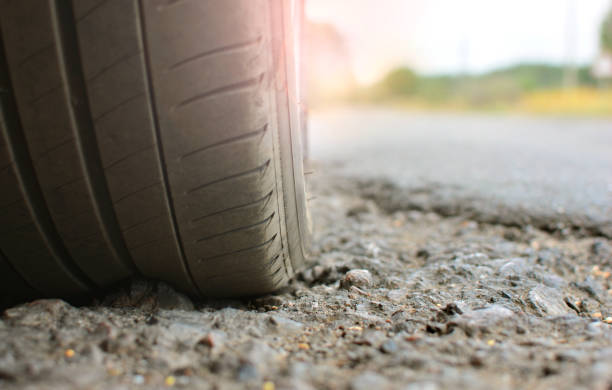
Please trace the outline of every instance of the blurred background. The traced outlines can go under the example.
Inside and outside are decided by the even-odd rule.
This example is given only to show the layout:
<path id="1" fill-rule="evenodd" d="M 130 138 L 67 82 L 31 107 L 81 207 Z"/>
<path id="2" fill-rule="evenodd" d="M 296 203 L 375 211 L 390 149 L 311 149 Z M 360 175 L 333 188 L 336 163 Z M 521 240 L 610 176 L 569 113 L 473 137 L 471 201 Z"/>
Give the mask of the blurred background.
<path id="1" fill-rule="evenodd" d="M 468 214 L 479 220 L 500 222 L 524 227 L 533 225 L 552 230 L 581 229 L 612 238 L 612 0 L 306 0 L 306 41 L 303 68 L 307 70 L 306 90 L 309 109 L 310 158 L 315 171 L 335 172 L 358 180 L 364 187 L 396 188 L 403 207 L 437 211 L 445 215 Z"/>
<path id="2" fill-rule="evenodd" d="M 612 115 L 612 0 L 509 0 L 455 0 L 305 0 L 307 16 L 305 66 L 309 73 L 307 84 L 309 105 L 314 109 L 342 105 L 379 105 L 421 110 L 483 111 L 575 115 Z"/>

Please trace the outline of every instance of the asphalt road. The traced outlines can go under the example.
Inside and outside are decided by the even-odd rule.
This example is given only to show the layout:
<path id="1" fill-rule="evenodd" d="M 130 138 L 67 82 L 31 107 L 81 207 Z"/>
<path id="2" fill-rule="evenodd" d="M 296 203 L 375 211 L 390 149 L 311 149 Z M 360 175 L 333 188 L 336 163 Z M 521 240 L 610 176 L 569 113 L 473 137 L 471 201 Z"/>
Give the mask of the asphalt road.
<path id="1" fill-rule="evenodd" d="M 311 157 L 328 169 L 363 180 L 387 180 L 403 194 L 403 202 L 411 207 L 445 210 L 447 214 L 468 212 L 476 218 L 512 224 L 533 224 L 541 227 L 582 229 L 600 235 L 612 237 L 612 120 L 601 119 L 552 118 L 463 114 L 421 113 L 365 108 L 353 108 L 316 112 L 311 115 L 310 128 Z"/>

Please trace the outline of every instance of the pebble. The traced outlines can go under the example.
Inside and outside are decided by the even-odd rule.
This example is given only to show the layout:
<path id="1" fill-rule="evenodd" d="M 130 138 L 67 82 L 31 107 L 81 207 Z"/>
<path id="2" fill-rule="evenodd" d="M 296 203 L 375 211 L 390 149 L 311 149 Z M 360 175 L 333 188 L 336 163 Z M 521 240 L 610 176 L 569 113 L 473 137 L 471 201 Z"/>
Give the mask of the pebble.
<path id="1" fill-rule="evenodd" d="M 523 276 L 533 269 L 527 262 L 525 259 L 519 258 L 515 258 L 517 259 L 512 259 L 504 264 L 499 268 L 499 274 L 504 277 L 516 277 Z"/>
<path id="2" fill-rule="evenodd" d="M 416 382 L 414 383 L 408 384 L 407 386 L 402 389 L 406 390 L 435 390 L 439 389 L 439 386 L 434 382 Z"/>
<path id="3" fill-rule="evenodd" d="M 302 323 L 289 319 L 279 315 L 271 315 L 269 318 L 269 322 L 276 331 L 285 334 L 293 334 L 301 332 L 305 326 Z"/>
<path id="4" fill-rule="evenodd" d="M 597 281 L 590 277 L 586 277 L 584 281 L 580 283 L 573 282 L 573 286 L 585 292 L 594 299 L 601 303 L 605 300 L 603 298 L 604 294 L 604 290 L 601 284 Z"/>
<path id="5" fill-rule="evenodd" d="M 557 290 L 542 286 L 538 286 L 530 290 L 527 297 L 527 300 L 540 316 L 560 316 L 568 314 L 571 310 L 564 301 L 563 298 Z"/>
<path id="6" fill-rule="evenodd" d="M 373 278 L 369 270 L 361 269 L 355 269 L 347 272 L 341 282 L 341 286 L 346 289 L 348 289 L 353 286 L 360 288 L 368 288 L 372 286 L 373 282 Z"/>
<path id="7" fill-rule="evenodd" d="M 172 310 L 178 310 L 189 311 L 194 310 L 194 306 L 192 302 L 188 297 L 183 294 L 178 292 L 166 283 L 160 282 L 157 287 L 158 299 L 158 305 L 159 309 Z"/>
<path id="8" fill-rule="evenodd" d="M 331 282 L 332 283 L 338 279 L 338 275 L 336 275 L 336 271 L 335 267 L 325 266 L 319 265 L 315 265 L 314 267 L 305 269 L 298 275 L 298 279 L 302 280 L 307 283 L 311 285 Z"/>
<path id="9" fill-rule="evenodd" d="M 604 257 L 608 257 L 612 255 L 612 247 L 609 243 L 602 239 L 599 239 L 594 242 L 593 243 L 591 247 L 591 252 L 596 255 L 599 256 Z"/>
<path id="10" fill-rule="evenodd" d="M 222 347 L 226 338 L 225 332 L 218 331 L 210 332 L 200 339 L 197 344 L 213 349 L 218 349 Z"/>
<path id="11" fill-rule="evenodd" d="M 363 333 L 360 338 L 356 339 L 354 342 L 355 344 L 362 345 L 372 346 L 377 348 L 387 339 L 384 333 L 380 331 L 369 329 Z"/>
<path id="12" fill-rule="evenodd" d="M 389 389 L 389 381 L 383 376 L 369 371 L 361 374 L 356 377 L 351 383 L 351 390 L 371 390 L 373 389 L 380 390 Z"/>
<path id="13" fill-rule="evenodd" d="M 137 385 L 141 385 L 144 384 L 145 380 L 144 376 L 140 375 L 134 375 L 132 379 L 133 384 Z"/>
<path id="14" fill-rule="evenodd" d="M 139 279 L 135 279 L 131 281 L 129 292 L 130 298 L 132 305 L 136 305 L 152 293 L 153 289 L 153 285 L 150 281 Z"/>
<path id="15" fill-rule="evenodd" d="M 173 376 L 167 376 L 164 381 L 165 385 L 169 387 L 173 387 L 176 382 L 176 378 Z"/>
<path id="16" fill-rule="evenodd" d="M 567 286 L 569 283 L 562 278 L 554 274 L 540 273 L 534 273 L 534 279 L 539 282 L 540 282 L 549 287 L 559 290 Z"/>
<path id="17" fill-rule="evenodd" d="M 278 296 L 272 295 L 267 295 L 269 296 L 260 297 L 254 300 L 253 303 L 257 306 L 274 306 L 278 307 L 282 306 L 285 302 L 286 301 L 282 298 Z"/>
<path id="18" fill-rule="evenodd" d="M 385 353 L 390 354 L 397 352 L 399 348 L 397 344 L 394 340 L 388 339 L 390 340 L 387 340 L 382 344 L 380 348 L 381 352 Z"/>
<path id="19" fill-rule="evenodd" d="M 495 326 L 503 322 L 506 322 L 515 316 L 514 312 L 500 305 L 493 305 L 486 308 L 468 311 L 463 313 L 450 323 L 452 325 L 457 325 L 469 333 L 481 331 L 490 331 L 490 328 Z"/>
<path id="20" fill-rule="evenodd" d="M 275 390 L 275 386 L 274 382 L 268 381 L 266 381 L 262 386 L 262 390 Z"/>
<path id="21" fill-rule="evenodd" d="M 589 334 L 593 336 L 599 336 L 609 329 L 609 327 L 603 322 L 599 321 L 595 321 L 588 324 L 586 329 Z"/>
<path id="22" fill-rule="evenodd" d="M 346 215 L 348 217 L 355 217 L 364 214 L 372 212 L 373 206 L 368 203 L 365 202 L 355 205 L 347 210 Z"/>
<path id="23" fill-rule="evenodd" d="M 176 320 L 176 321 L 168 325 L 168 326 L 163 333 L 163 338 L 170 338 L 173 340 L 179 341 L 186 344 L 194 344 L 206 336 L 208 332 L 207 328 L 196 323 L 185 321 Z"/>
<path id="24" fill-rule="evenodd" d="M 259 376 L 259 373 L 256 366 L 253 364 L 249 362 L 243 364 L 238 368 L 237 379 L 240 381 L 249 381 L 255 379 Z"/>
<path id="25" fill-rule="evenodd" d="M 33 326 L 31 327 L 43 326 L 48 327 L 64 315 L 68 313 L 77 310 L 65 301 L 57 299 L 41 299 L 29 303 L 21 305 L 5 310 L 3 314 L 3 318 L 19 324 L 22 326 Z"/>
<path id="26" fill-rule="evenodd" d="M 395 290 L 390 290 L 387 294 L 387 298 L 390 300 L 394 302 L 399 302 L 403 301 L 406 297 L 408 293 L 409 292 L 405 289 L 393 289 Z"/>

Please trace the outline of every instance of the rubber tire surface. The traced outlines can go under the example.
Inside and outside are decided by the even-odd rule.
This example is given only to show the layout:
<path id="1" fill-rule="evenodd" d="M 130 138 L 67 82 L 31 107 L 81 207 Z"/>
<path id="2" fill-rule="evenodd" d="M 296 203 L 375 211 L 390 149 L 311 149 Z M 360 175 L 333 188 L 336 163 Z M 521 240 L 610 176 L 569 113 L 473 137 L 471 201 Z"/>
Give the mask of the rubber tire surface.
<path id="1" fill-rule="evenodd" d="M 0 0 L 0 292 L 24 296 L 75 296 L 104 287 L 136 274 L 167 281 L 192 295 L 233 296 L 268 293 L 284 285 L 303 261 L 310 234 L 303 180 L 297 84 L 290 3 L 282 0 Z"/>

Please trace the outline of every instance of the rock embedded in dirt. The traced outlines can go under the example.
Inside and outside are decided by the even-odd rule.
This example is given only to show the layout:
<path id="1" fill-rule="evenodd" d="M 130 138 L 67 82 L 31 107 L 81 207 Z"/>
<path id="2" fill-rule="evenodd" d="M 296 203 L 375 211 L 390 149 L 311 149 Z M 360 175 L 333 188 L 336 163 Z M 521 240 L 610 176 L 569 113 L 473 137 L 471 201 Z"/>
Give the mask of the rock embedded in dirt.
<path id="1" fill-rule="evenodd" d="M 129 294 L 132 305 L 136 306 L 140 302 L 145 299 L 153 293 L 154 285 L 151 281 L 140 279 L 135 279 L 130 283 Z"/>
<path id="2" fill-rule="evenodd" d="M 304 325 L 301 323 L 279 315 L 271 315 L 269 318 L 269 323 L 272 329 L 277 332 L 285 334 L 294 334 L 303 331 Z"/>
<path id="3" fill-rule="evenodd" d="M 219 331 L 211 331 L 198 340 L 196 344 L 202 346 L 212 349 L 217 349 L 221 348 L 224 342 L 227 337 L 225 332 Z"/>
<path id="4" fill-rule="evenodd" d="M 371 213 L 374 207 L 373 206 L 370 202 L 363 202 L 353 206 L 353 207 L 347 210 L 346 215 L 348 217 L 356 217 L 362 214 L 364 214 Z"/>
<path id="5" fill-rule="evenodd" d="M 612 245 L 603 239 L 596 239 L 591 246 L 591 251 L 594 255 L 602 257 L 607 257 L 608 262 L 612 262 Z"/>
<path id="6" fill-rule="evenodd" d="M 484 308 L 475 310 L 467 311 L 460 315 L 449 324 L 453 325 L 457 325 L 469 334 L 472 334 L 480 332 L 490 332 L 494 326 L 498 325 L 505 322 L 509 322 L 515 316 L 514 312 L 500 305 L 494 305 Z"/>
<path id="7" fill-rule="evenodd" d="M 390 385 L 388 380 L 383 376 L 374 372 L 364 372 L 364 373 L 355 377 L 351 384 L 351 390 L 370 390 L 374 389 L 379 390 L 383 390 L 388 389 Z"/>
<path id="8" fill-rule="evenodd" d="M 529 291 L 527 299 L 531 306 L 542 316 L 562 316 L 574 311 L 565 303 L 563 298 L 557 290 L 542 286 L 538 286 Z"/>
<path id="9" fill-rule="evenodd" d="M 582 282 L 574 282 L 573 286 L 585 292 L 592 298 L 596 300 L 600 303 L 604 301 L 604 290 L 601 283 L 589 276 Z"/>
<path id="10" fill-rule="evenodd" d="M 360 345 L 373 346 L 371 347 L 379 348 L 387 338 L 384 332 L 370 329 L 366 329 L 361 336 L 354 341 L 355 344 Z"/>
<path id="11" fill-rule="evenodd" d="M 521 258 L 516 258 L 510 260 L 504 264 L 499 268 L 499 274 L 504 277 L 511 278 L 516 278 L 524 276 L 529 272 L 532 271 L 532 268 L 525 259 Z"/>
<path id="12" fill-rule="evenodd" d="M 194 309 L 194 306 L 191 300 L 185 295 L 176 291 L 172 287 L 165 283 L 161 282 L 157 284 L 158 304 L 159 309 L 170 310 L 178 310 L 189 311 Z"/>
<path id="13" fill-rule="evenodd" d="M 29 303 L 21 305 L 5 310 L 2 317 L 7 320 L 13 321 L 21 326 L 43 327 L 47 327 L 55 323 L 61 317 L 71 312 L 76 312 L 76 308 L 64 301 L 59 299 L 40 299 Z"/>
<path id="14" fill-rule="evenodd" d="M 348 289 L 353 286 L 360 288 L 370 288 L 373 284 L 373 278 L 369 270 L 361 269 L 355 269 L 347 272 L 341 282 L 341 287 Z"/>
<path id="15" fill-rule="evenodd" d="M 406 297 L 408 293 L 409 292 L 405 289 L 396 289 L 388 291 L 387 296 L 388 299 L 394 302 L 402 302 Z"/>
<path id="16" fill-rule="evenodd" d="M 392 354 L 398 351 L 399 349 L 398 344 L 393 340 L 391 339 L 387 339 L 389 340 L 384 341 L 382 345 L 380 347 L 381 352 L 388 354 Z"/>

